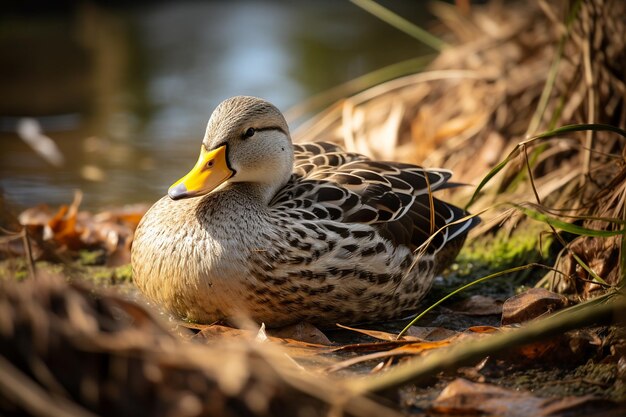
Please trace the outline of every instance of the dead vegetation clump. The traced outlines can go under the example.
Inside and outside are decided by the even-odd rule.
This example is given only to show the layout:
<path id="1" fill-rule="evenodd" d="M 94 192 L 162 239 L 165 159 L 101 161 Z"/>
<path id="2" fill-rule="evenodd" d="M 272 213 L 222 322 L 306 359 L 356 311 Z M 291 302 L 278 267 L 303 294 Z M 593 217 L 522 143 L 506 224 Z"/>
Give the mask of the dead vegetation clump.
<path id="1" fill-rule="evenodd" d="M 426 71 L 387 82 L 339 101 L 295 131 L 298 141 L 332 140 L 352 150 L 379 158 L 452 168 L 456 181 L 475 185 L 514 149 L 517 155 L 483 190 L 471 208 L 475 213 L 490 208 L 475 235 L 481 235 L 508 220 L 500 233 L 509 233 L 522 222 L 523 215 L 494 205 L 502 202 L 535 203 L 559 216 L 569 223 L 584 216 L 603 217 L 610 221 L 579 220 L 585 227 L 610 230 L 620 227 L 612 219 L 624 219 L 624 138 L 613 132 L 595 128 L 564 132 L 555 139 L 531 141 L 520 148 L 519 144 L 531 136 L 566 125 L 583 124 L 600 124 L 626 128 L 626 4 L 618 0 L 600 0 L 548 2 L 538 1 L 516 3 L 495 1 L 483 6 L 473 6 L 470 14 L 465 14 L 458 8 L 440 3 L 433 4 L 433 10 L 457 45 L 443 50 Z M 598 274 L 619 276 L 617 261 L 621 236 L 612 238 L 596 237 L 581 238 L 564 252 L 560 264 L 571 279 L 575 275 L 587 281 L 595 279 L 572 256 L 572 252 L 586 252 L 585 261 L 600 267 Z M 554 282 L 553 276 L 545 284 L 563 291 L 578 287 Z M 455 195 L 463 201 L 472 190 L 468 186 L 466 196 Z"/>
<path id="2" fill-rule="evenodd" d="M 330 414 L 360 416 L 364 415 L 397 416 L 395 412 L 367 398 L 353 395 L 338 381 L 326 381 L 321 375 L 307 375 L 292 362 L 286 362 L 282 352 L 269 345 L 243 339 L 206 346 L 184 342 L 182 338 L 176 337 L 142 308 L 118 297 L 101 294 L 94 296 L 89 289 L 74 284 L 68 285 L 63 278 L 41 275 L 36 278 L 17 284 L 12 280 L 0 282 L 0 408 L 4 415 L 67 416 L 81 417 L 99 415 L 134 416 L 264 416 L 287 415 L 325 416 Z"/>
<path id="3" fill-rule="evenodd" d="M 136 227 L 149 207 L 143 203 L 95 213 L 81 210 L 82 193 L 77 190 L 71 204 L 62 206 L 55 210 L 44 204 L 26 209 L 16 218 L 7 219 L 6 226 L 0 225 L 7 236 L 0 237 L 0 260 L 4 258 L 25 257 L 32 262 L 43 260 L 68 264 L 78 257 L 81 251 L 98 252 L 102 254 L 89 263 L 113 267 L 130 264 L 130 249 Z"/>
<path id="4" fill-rule="evenodd" d="M 464 15 L 455 7 L 440 3 L 433 4 L 433 10 L 458 45 L 443 50 L 426 71 L 387 82 L 341 100 L 304 124 L 293 133 L 296 141 L 332 140 L 354 150 L 382 159 L 402 160 L 432 166 L 454 167 L 456 180 L 475 184 L 498 162 L 527 136 L 559 126 L 577 123 L 603 123 L 623 127 L 626 119 L 624 75 L 626 71 L 625 29 L 624 18 L 626 7 L 623 2 L 612 0 L 581 1 L 579 7 L 563 2 L 532 1 L 515 3 L 494 1 L 485 6 L 473 6 L 471 15 Z M 597 154 L 610 154 L 623 148 L 615 135 L 590 132 L 572 138 L 572 143 L 559 144 L 539 162 L 545 175 L 558 176 L 554 169 L 563 165 L 563 154 L 577 154 L 580 163 Z M 592 143 L 580 142 L 592 135 Z M 563 171 L 577 166 L 571 162 Z M 582 145 L 591 145 L 594 149 L 582 149 Z"/>
<path id="5" fill-rule="evenodd" d="M 607 237 L 585 236 L 577 236 L 568 246 L 568 250 L 558 260 L 555 269 L 564 273 L 551 272 L 544 279 L 542 283 L 563 294 L 575 294 L 580 295 L 585 299 L 589 298 L 594 294 L 609 287 L 616 287 L 623 286 L 624 281 L 623 256 L 623 235 L 618 235 Z M 618 168 L 617 172 L 613 178 L 602 186 L 598 190 L 580 210 L 587 218 L 582 221 L 582 225 L 590 229 L 614 231 L 618 232 L 624 228 L 624 224 L 609 222 L 605 219 L 626 219 L 626 167 L 623 160 L 616 164 Z M 593 280 L 589 273 L 574 257 L 578 256 L 584 264 L 588 265 L 604 282 Z M 615 166 L 604 171 L 616 171 Z"/>

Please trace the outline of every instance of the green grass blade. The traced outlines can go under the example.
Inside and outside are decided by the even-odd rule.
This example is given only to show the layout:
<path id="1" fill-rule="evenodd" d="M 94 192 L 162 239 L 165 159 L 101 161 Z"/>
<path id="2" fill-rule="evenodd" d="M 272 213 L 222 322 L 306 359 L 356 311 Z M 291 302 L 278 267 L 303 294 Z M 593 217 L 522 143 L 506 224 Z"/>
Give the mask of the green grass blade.
<path id="1" fill-rule="evenodd" d="M 526 345 L 551 338 L 570 330 L 580 329 L 587 326 L 614 323 L 616 319 L 626 316 L 626 300 L 623 294 L 614 292 L 605 296 L 600 296 L 604 302 L 598 299 L 563 310 L 546 318 L 538 319 L 524 324 L 521 328 L 506 332 L 500 332 L 484 338 L 461 341 L 451 346 L 436 350 L 425 356 L 395 366 L 388 370 L 366 378 L 356 378 L 350 381 L 348 387 L 353 394 L 384 394 L 409 383 L 425 383 L 441 372 L 465 366 L 472 366 L 482 359 Z"/>
<path id="2" fill-rule="evenodd" d="M 582 131 L 608 131 L 616 133 L 625 138 L 626 138 L 626 131 L 618 127 L 612 125 L 596 123 L 588 123 L 584 124 L 578 124 L 566 125 L 543 133 L 532 136 L 531 138 L 525 141 L 525 143 L 529 143 L 539 139 L 544 139 L 551 138 L 562 135 L 566 133 L 570 133 Z"/>
<path id="3" fill-rule="evenodd" d="M 624 235 L 625 231 L 624 229 L 618 230 L 605 230 L 591 229 L 563 221 L 550 216 L 540 211 L 536 210 L 516 204 L 511 204 L 517 209 L 522 212 L 527 216 L 535 220 L 551 225 L 556 228 L 563 230 L 570 233 L 582 236 L 603 237 L 609 237 L 613 236 Z"/>
<path id="4" fill-rule="evenodd" d="M 398 339 L 404 335 L 408 330 L 412 326 L 426 314 L 449 298 L 466 289 L 477 284 L 499 277 L 503 275 L 528 269 L 535 267 L 540 267 L 552 270 L 554 269 L 546 265 L 535 263 L 524 265 L 497 272 L 473 281 L 458 288 L 440 299 L 414 318 L 411 322 L 404 327 L 397 337 Z"/>
<path id="5" fill-rule="evenodd" d="M 561 59 L 564 52 L 566 42 L 569 37 L 571 25 L 578 15 L 580 8 L 581 0 L 577 0 L 572 6 L 566 19 L 566 32 L 561 36 L 545 83 L 538 104 L 532 117 L 526 133 L 529 134 L 535 131 L 539 126 L 546 110 L 557 77 Z M 556 122 L 557 116 L 555 113 L 552 118 L 552 123 Z M 552 125 L 548 127 L 553 127 Z"/>
<path id="6" fill-rule="evenodd" d="M 487 183 L 498 173 L 512 160 L 519 155 L 524 146 L 537 141 L 549 139 L 569 133 L 592 130 L 593 131 L 607 131 L 615 133 L 626 138 L 626 130 L 611 125 L 597 124 L 576 124 L 563 126 L 534 136 L 520 143 L 508 154 L 506 158 L 489 171 L 485 177 L 480 182 L 466 206 L 466 211 L 477 200 L 480 193 Z"/>
<path id="7" fill-rule="evenodd" d="M 608 237 L 622 235 L 622 239 L 625 234 L 626 228 L 618 230 L 600 230 L 587 228 L 570 223 L 551 217 L 539 210 L 534 210 L 517 204 L 513 204 L 514 207 L 529 217 L 552 226 L 553 230 L 556 228 L 581 236 L 598 237 Z M 570 253 L 577 263 L 597 282 L 605 286 L 610 287 L 610 285 L 603 279 L 575 253 L 571 250 Z M 615 218 L 612 222 L 621 224 L 621 220 Z M 534 207 L 540 207 L 536 205 Z"/>
<path id="8" fill-rule="evenodd" d="M 476 201 L 480 193 L 486 184 L 497 174 L 514 158 L 519 154 L 520 144 L 518 144 L 516 148 L 502 161 L 489 171 L 485 177 L 480 182 L 466 206 L 465 209 L 468 210 L 472 204 Z"/>
<path id="9" fill-rule="evenodd" d="M 576 254 L 572 251 L 570 251 L 570 253 L 574 258 L 579 265 L 589 273 L 592 278 L 597 282 L 607 287 L 611 287 L 609 284 L 598 275 Z"/>
<path id="10" fill-rule="evenodd" d="M 528 202 L 529 203 L 524 203 L 526 206 L 535 207 L 537 211 L 540 211 L 549 215 L 555 216 L 563 218 L 571 219 L 575 221 L 596 221 L 615 224 L 617 225 L 626 226 L 626 220 L 608 217 L 595 216 L 583 215 L 572 215 L 561 212 L 557 209 L 544 207 L 537 204 Z M 569 211 L 571 209 L 559 209 L 563 211 L 567 210 Z"/>
<path id="11" fill-rule="evenodd" d="M 436 50 L 440 51 L 449 46 L 448 44 L 425 30 L 372 0 L 349 0 L 354 4 L 388 24 Z"/>

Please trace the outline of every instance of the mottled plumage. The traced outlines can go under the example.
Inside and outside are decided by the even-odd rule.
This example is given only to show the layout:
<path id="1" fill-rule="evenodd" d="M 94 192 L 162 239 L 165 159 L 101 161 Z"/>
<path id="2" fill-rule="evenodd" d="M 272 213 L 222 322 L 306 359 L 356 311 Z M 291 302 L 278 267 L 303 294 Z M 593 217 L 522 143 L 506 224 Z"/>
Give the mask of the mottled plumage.
<path id="1" fill-rule="evenodd" d="M 194 321 L 207 322 L 244 315 L 269 326 L 278 326 L 304 320 L 323 325 L 385 320 L 411 312 L 430 287 L 433 277 L 456 256 L 468 231 L 478 220 L 470 219 L 451 224 L 468 215 L 464 211 L 432 197 L 432 192 L 447 187 L 451 173 L 447 170 L 427 169 L 403 163 L 373 161 L 362 155 L 346 152 L 331 143 L 292 144 L 284 118 L 274 106 L 262 100 L 249 97 L 236 97 L 221 103 L 210 119 L 203 145 L 207 160 L 199 159 L 193 178 L 185 177 L 170 189 L 170 195 L 159 200 L 145 216 L 137 230 L 132 252 L 134 280 L 145 294 L 177 315 Z M 216 154 L 225 159 L 225 184 L 218 187 L 216 182 L 195 191 L 196 175 L 213 175 Z M 446 225 L 427 245 L 423 245 L 435 232 Z"/>

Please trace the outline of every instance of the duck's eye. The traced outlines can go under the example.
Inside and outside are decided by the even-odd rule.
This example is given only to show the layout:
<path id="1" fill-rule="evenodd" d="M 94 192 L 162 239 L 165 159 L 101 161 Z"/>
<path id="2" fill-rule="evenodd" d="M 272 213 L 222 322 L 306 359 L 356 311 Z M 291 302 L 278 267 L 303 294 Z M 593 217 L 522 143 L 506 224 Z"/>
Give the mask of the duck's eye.
<path id="1" fill-rule="evenodd" d="M 244 133 L 244 138 L 248 138 L 252 137 L 255 133 L 256 132 L 254 128 L 248 128 Z"/>

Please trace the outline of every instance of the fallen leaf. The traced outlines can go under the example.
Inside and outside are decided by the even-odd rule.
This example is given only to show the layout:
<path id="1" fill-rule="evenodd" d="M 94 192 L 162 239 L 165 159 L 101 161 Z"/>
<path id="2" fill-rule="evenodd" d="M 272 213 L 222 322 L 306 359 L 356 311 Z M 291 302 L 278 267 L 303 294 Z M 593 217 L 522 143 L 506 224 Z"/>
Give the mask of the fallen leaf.
<path id="1" fill-rule="evenodd" d="M 447 414 L 476 414 L 509 417 L 546 416 L 560 414 L 574 409 L 578 412 L 580 408 L 590 404 L 596 407 L 603 403 L 611 403 L 603 399 L 591 396 L 552 398 L 541 398 L 525 391 L 514 391 L 489 384 L 471 382 L 460 377 L 447 385 L 433 403 L 431 411 Z"/>
<path id="2" fill-rule="evenodd" d="M 399 346 L 410 343 L 414 343 L 412 341 L 402 340 L 398 340 L 394 341 L 386 341 L 367 343 L 360 343 L 348 344 L 333 348 L 333 352 L 370 352 L 387 351 Z"/>
<path id="3" fill-rule="evenodd" d="M 579 363 L 594 354 L 598 354 L 602 349 L 603 344 L 601 339 L 597 334 L 601 328 L 592 328 L 590 329 L 582 329 L 556 334 L 551 338 L 528 344 L 522 346 L 508 351 L 498 356 L 507 360 L 516 366 L 523 367 L 530 363 L 536 363 L 539 359 L 544 364 L 560 363 L 571 364 Z M 512 329 L 508 327 L 502 327 L 502 331 L 508 331 Z"/>
<path id="4" fill-rule="evenodd" d="M 336 325 L 339 327 L 348 330 L 357 332 L 371 337 L 377 339 L 386 341 L 390 341 L 394 342 L 399 340 L 402 341 L 417 341 L 421 339 L 410 335 L 408 336 L 397 337 L 397 334 L 385 332 L 383 331 L 354 328 L 346 326 L 339 324 Z"/>
<path id="5" fill-rule="evenodd" d="M 332 364 L 325 369 L 325 372 L 329 373 L 333 373 L 350 367 L 364 362 L 376 360 L 387 359 L 396 356 L 406 355 L 408 353 L 398 352 L 384 351 L 382 352 L 376 352 L 347 359 L 337 363 Z M 378 367 L 376 364 L 372 370 L 372 371 Z"/>
<path id="6" fill-rule="evenodd" d="M 566 297 L 549 291 L 542 288 L 534 288 L 510 298 L 505 301 L 502 307 L 502 324 L 520 323 L 563 308 L 568 305 L 568 301 Z"/>
<path id="7" fill-rule="evenodd" d="M 101 223 L 102 222 L 115 222 L 119 224 L 125 224 L 134 230 L 137 226 L 145 213 L 149 209 L 149 205 L 143 204 L 135 204 L 109 210 L 99 213 L 93 216 L 94 221 Z"/>
<path id="8" fill-rule="evenodd" d="M 44 226 L 51 220 L 54 215 L 50 207 L 44 204 L 41 204 L 34 207 L 29 208 L 25 210 L 18 216 L 18 220 L 21 225 L 26 226 Z"/>
<path id="9" fill-rule="evenodd" d="M 331 345 L 331 342 L 325 334 L 312 324 L 303 322 L 289 326 L 267 330 L 268 336 L 286 339 L 292 339 L 294 340 L 322 345 Z"/>
<path id="10" fill-rule="evenodd" d="M 42 256 L 46 252 L 48 258 L 55 258 L 50 253 L 60 255 L 70 249 L 69 255 L 76 255 L 77 251 L 85 249 L 90 250 L 102 250 L 106 253 L 105 264 L 109 266 L 120 266 L 130 263 L 130 249 L 135 230 L 143 215 L 149 209 L 147 205 L 132 205 L 99 213 L 95 215 L 87 211 L 78 211 L 82 198 L 82 193 L 78 190 L 71 205 L 67 206 L 61 206 L 55 213 L 48 206 L 42 205 L 28 209 L 21 213 L 18 218 L 20 224 L 29 228 L 29 234 L 32 238 L 33 251 Z M 13 253 L 18 245 L 13 244 L 9 247 L 0 247 L 1 252 Z M 37 246 L 41 242 L 45 243 L 45 251 Z M 34 257 L 39 260 L 39 255 Z"/>
<path id="11" fill-rule="evenodd" d="M 73 202 L 70 206 L 62 206 L 52 219 L 48 223 L 44 229 L 44 239 L 53 241 L 60 246 L 64 246 L 73 250 L 77 250 L 84 247 L 81 240 L 80 236 L 83 230 L 76 222 L 76 218 L 78 207 L 82 198 L 82 194 L 77 193 Z"/>
<path id="12" fill-rule="evenodd" d="M 245 330 L 217 324 L 205 325 L 192 324 L 194 325 L 181 324 L 185 327 L 192 329 L 199 330 L 192 338 L 193 340 L 200 341 L 213 342 L 225 338 L 245 338 L 252 340 L 256 337 L 256 333 L 250 330 Z"/>
<path id="13" fill-rule="evenodd" d="M 308 358 L 332 352 L 332 348 L 328 345 L 273 336 L 266 334 L 267 330 L 262 330 L 240 329 L 218 324 L 205 325 L 195 324 L 181 323 L 181 325 L 198 332 L 190 338 L 192 341 L 203 343 L 219 343 L 228 340 L 238 339 L 250 341 L 263 342 L 270 342 L 283 348 L 286 354 L 295 359 Z M 321 365 L 328 366 L 328 361 L 324 361 Z"/>
<path id="14" fill-rule="evenodd" d="M 397 356 L 418 355 L 426 351 L 444 347 L 450 345 L 456 336 L 451 339 L 431 342 L 406 342 L 398 343 L 398 346 L 391 349 L 372 353 L 351 358 L 332 365 L 325 370 L 328 372 L 335 372 L 352 366 L 361 363 L 374 360 L 387 359 Z M 390 342 L 384 342 L 376 344 L 382 347 L 383 345 L 388 346 L 392 343 Z M 340 349 L 334 349 L 335 353 Z"/>
<path id="15" fill-rule="evenodd" d="M 499 331 L 503 329 L 491 326 L 473 326 L 469 328 L 468 327 L 467 331 L 477 333 L 494 333 Z"/>
<path id="16" fill-rule="evenodd" d="M 351 358 L 336 364 L 327 369 L 331 373 L 367 361 L 385 359 L 397 356 L 420 355 L 426 351 L 448 346 L 465 339 L 486 337 L 490 334 L 499 330 L 498 328 L 487 326 L 476 326 L 463 332 L 457 332 L 442 328 L 426 328 L 412 327 L 413 333 L 421 336 L 417 341 L 409 340 L 387 340 L 382 342 L 353 344 L 340 346 L 334 349 L 333 352 L 374 352 L 357 357 Z M 372 333 L 377 335 L 377 330 Z"/>
<path id="17" fill-rule="evenodd" d="M 419 354 L 425 351 L 439 348 L 450 345 L 459 335 L 453 337 L 448 339 L 436 341 L 432 341 L 412 343 L 406 344 L 392 349 L 392 352 L 396 353 L 397 352 L 411 354 Z"/>
<path id="18" fill-rule="evenodd" d="M 540 358 L 544 358 L 548 355 L 552 353 L 557 353 L 562 352 L 562 349 L 559 349 L 562 345 L 559 340 L 555 339 L 551 339 L 549 340 L 545 340 L 538 342 L 525 345 L 518 348 L 517 350 L 521 355 L 527 359 L 535 360 Z"/>
<path id="19" fill-rule="evenodd" d="M 451 337 L 459 333 L 459 332 L 453 330 L 447 329 L 440 327 L 422 327 L 412 326 L 407 330 L 407 335 L 421 340 L 434 341 L 446 339 Z"/>
<path id="20" fill-rule="evenodd" d="M 490 361 L 490 357 L 486 357 L 477 364 L 473 366 L 461 367 L 457 368 L 456 373 L 461 376 L 474 382 L 485 382 L 486 378 L 481 372 Z"/>
<path id="21" fill-rule="evenodd" d="M 488 296 L 478 295 L 474 295 L 466 299 L 451 305 L 449 308 L 460 313 L 473 316 L 500 315 L 502 312 L 502 301 L 500 301 Z"/>

